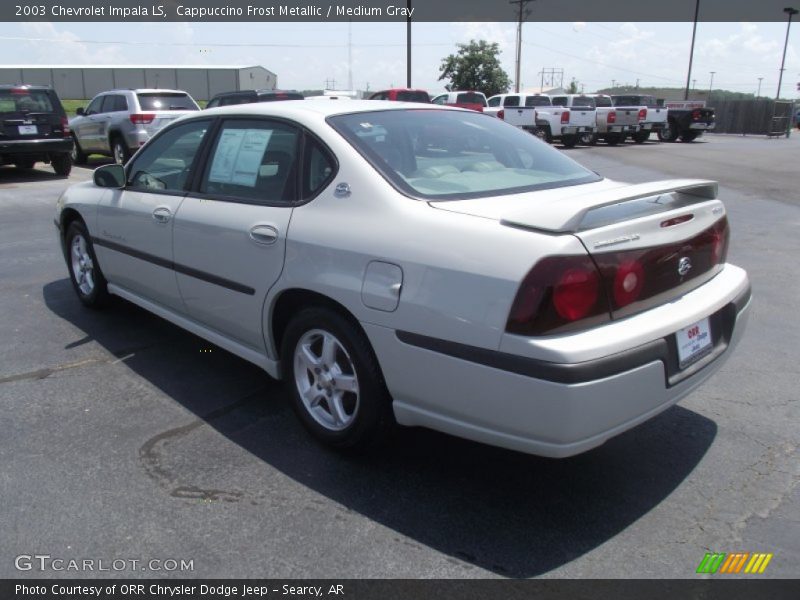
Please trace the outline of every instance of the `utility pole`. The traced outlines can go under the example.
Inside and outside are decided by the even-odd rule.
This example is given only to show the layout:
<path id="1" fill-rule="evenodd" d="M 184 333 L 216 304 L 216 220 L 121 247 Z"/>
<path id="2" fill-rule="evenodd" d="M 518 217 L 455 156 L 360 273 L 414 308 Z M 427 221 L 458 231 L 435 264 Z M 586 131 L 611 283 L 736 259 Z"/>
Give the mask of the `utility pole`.
<path id="1" fill-rule="evenodd" d="M 779 77 L 778 87 L 776 97 L 777 101 L 780 97 L 783 73 L 785 69 L 785 61 L 792 17 L 800 12 L 792 7 L 787 7 L 782 10 L 788 15 L 786 35 Z"/>
<path id="2" fill-rule="evenodd" d="M 759 98 L 760 96 L 761 85 L 763 78 L 764 77 L 758 77 L 758 88 L 756 96 L 756 98 Z"/>
<path id="3" fill-rule="evenodd" d="M 406 0 L 407 12 L 407 58 L 406 56 L 407 64 L 407 76 L 406 87 L 411 89 L 411 55 L 411 0 Z"/>
<path id="4" fill-rule="evenodd" d="M 527 5 L 536 0 L 510 0 L 509 3 L 513 5 L 518 5 L 518 17 L 516 41 L 515 85 L 515 92 L 520 93 L 521 65 L 522 24 L 525 18 L 530 14 L 530 10 L 527 9 Z"/>
<path id="5" fill-rule="evenodd" d="M 348 23 L 348 90 L 351 91 L 353 90 L 352 67 L 352 20 L 349 20 Z"/>
<path id="6" fill-rule="evenodd" d="M 611 85 L 612 89 L 616 87 L 616 80 L 614 79 L 612 79 L 612 83 Z"/>
<path id="7" fill-rule="evenodd" d="M 689 92 L 689 84 L 690 84 L 694 50 L 696 33 L 699 11 L 700 0 L 696 0 L 695 14 L 694 17 L 692 38 L 690 51 L 689 64 L 688 68 L 684 100 L 688 100 Z"/>
<path id="8" fill-rule="evenodd" d="M 708 99 L 710 102 L 710 99 L 713 87 L 713 81 L 715 73 L 716 72 L 712 71 L 710 73 L 710 83 L 709 88 Z"/>

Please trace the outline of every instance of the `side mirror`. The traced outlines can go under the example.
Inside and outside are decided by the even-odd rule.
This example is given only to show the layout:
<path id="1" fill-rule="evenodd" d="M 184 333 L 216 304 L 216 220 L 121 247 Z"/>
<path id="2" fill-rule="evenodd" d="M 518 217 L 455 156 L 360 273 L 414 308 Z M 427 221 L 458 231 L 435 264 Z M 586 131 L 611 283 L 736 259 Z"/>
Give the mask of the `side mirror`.
<path id="1" fill-rule="evenodd" d="M 78 107 L 75 114 L 78 116 L 83 116 L 85 115 L 85 111 L 83 107 Z"/>
<path id="2" fill-rule="evenodd" d="M 124 166 L 116 164 L 108 164 L 95 169 L 93 176 L 94 184 L 99 187 L 120 189 L 124 187 L 126 183 L 126 178 Z"/>

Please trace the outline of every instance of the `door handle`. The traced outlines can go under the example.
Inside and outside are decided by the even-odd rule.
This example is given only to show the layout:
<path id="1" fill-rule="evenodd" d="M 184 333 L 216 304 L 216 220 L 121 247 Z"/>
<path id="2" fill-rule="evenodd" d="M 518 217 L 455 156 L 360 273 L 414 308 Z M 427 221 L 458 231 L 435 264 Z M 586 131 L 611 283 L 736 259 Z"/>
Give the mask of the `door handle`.
<path id="1" fill-rule="evenodd" d="M 153 210 L 152 216 L 154 220 L 159 223 L 164 224 L 170 221 L 172 214 L 169 208 L 165 206 L 160 206 Z"/>
<path id="2" fill-rule="evenodd" d="M 279 235 L 277 229 L 269 225 L 255 225 L 249 231 L 249 237 L 256 243 L 262 245 L 269 245 L 274 244 L 277 240 Z"/>

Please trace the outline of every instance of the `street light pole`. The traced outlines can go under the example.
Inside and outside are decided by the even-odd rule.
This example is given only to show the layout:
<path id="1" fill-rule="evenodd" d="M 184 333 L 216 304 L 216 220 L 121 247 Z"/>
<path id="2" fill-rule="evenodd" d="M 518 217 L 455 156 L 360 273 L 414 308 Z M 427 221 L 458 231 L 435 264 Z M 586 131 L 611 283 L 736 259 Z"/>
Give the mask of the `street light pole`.
<path id="1" fill-rule="evenodd" d="M 791 7 L 787 7 L 782 10 L 788 15 L 786 35 L 779 77 L 778 87 L 776 97 L 777 101 L 780 97 L 783 73 L 785 69 L 785 61 L 789 37 L 790 28 L 792 19 L 792 16 L 798 14 L 798 10 Z"/>
<path id="2" fill-rule="evenodd" d="M 715 73 L 716 72 L 712 71 L 710 73 L 710 81 L 708 98 L 710 102 L 710 97 L 712 92 L 713 86 L 713 81 Z"/>
<path id="3" fill-rule="evenodd" d="M 756 98 L 759 98 L 760 96 L 761 85 L 763 78 L 764 77 L 758 77 L 758 88 Z"/>
<path id="4" fill-rule="evenodd" d="M 691 75 L 695 42 L 697 24 L 698 20 L 700 0 L 696 0 L 696 5 L 694 18 L 692 38 L 690 51 L 689 64 L 688 68 L 684 100 L 688 100 Z"/>

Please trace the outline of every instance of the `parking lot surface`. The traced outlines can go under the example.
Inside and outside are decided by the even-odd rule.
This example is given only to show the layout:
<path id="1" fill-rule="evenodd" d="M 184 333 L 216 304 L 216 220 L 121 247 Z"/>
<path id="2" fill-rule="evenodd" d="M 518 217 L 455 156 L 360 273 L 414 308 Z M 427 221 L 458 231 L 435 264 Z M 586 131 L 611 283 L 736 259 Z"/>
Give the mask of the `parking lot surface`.
<path id="1" fill-rule="evenodd" d="M 255 367 L 121 300 L 101 313 L 82 308 L 71 288 L 53 225 L 55 199 L 68 184 L 91 179 L 91 170 L 77 167 L 66 181 L 44 166 L 28 174 L 0 167 L 0 459 L 0 541 L 0 577 L 127 576 L 163 577 L 601 577 L 691 577 L 706 552 L 774 552 L 764 577 L 800 576 L 800 462 L 798 458 L 798 321 L 800 225 L 796 175 L 800 136 L 778 140 L 707 135 L 693 144 L 648 144 L 572 149 L 568 155 L 606 176 L 634 182 L 673 177 L 718 178 L 733 232 L 729 260 L 748 270 L 755 294 L 747 336 L 721 371 L 674 408 L 586 454 L 566 460 L 543 459 L 489 447 L 422 430 L 404 430 L 386 447 L 366 457 L 335 453 L 311 441 L 292 414 L 281 386 Z M 143 571 L 141 566 L 116 572 L 18 571 L 15 556 L 45 553 L 62 559 L 192 560 L 193 571 Z"/>

